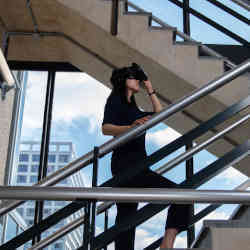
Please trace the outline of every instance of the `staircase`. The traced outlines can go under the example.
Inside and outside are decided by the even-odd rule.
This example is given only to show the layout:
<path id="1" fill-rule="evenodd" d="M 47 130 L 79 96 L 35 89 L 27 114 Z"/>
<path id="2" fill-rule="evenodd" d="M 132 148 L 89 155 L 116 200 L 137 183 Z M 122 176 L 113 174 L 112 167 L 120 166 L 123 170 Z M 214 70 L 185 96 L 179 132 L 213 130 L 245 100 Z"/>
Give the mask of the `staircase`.
<path id="1" fill-rule="evenodd" d="M 199 44 L 181 43 L 175 41 L 175 28 L 154 28 L 149 26 L 151 13 L 135 13 L 127 12 L 122 1 L 120 3 L 118 33 L 116 37 L 110 35 L 111 9 L 112 1 L 94 0 L 80 1 L 82 0 L 69 1 L 65 0 L 53 1 L 43 0 L 45 1 L 32 1 L 32 8 L 37 20 L 39 31 L 58 32 L 54 34 L 43 34 L 39 37 L 26 33 L 22 35 L 13 34 L 9 48 L 8 60 L 47 61 L 64 61 L 69 62 L 91 75 L 104 84 L 108 86 L 112 68 L 127 65 L 134 61 L 142 65 L 152 80 L 154 86 L 165 106 L 191 92 L 196 88 L 201 86 L 219 76 L 224 72 L 224 60 L 210 57 L 200 58 L 198 54 Z M 203 98 L 177 115 L 168 119 L 167 124 L 183 134 L 204 121 L 218 111 L 222 111 L 231 104 L 247 96 L 249 83 L 247 76 L 242 76 L 215 93 Z M 26 1 L 22 0 L 17 2 L 0 3 L 2 19 L 8 23 L 8 31 L 33 31 L 34 29 L 29 11 L 26 7 Z M 247 134 L 246 129 L 242 128 L 237 133 L 231 132 L 230 137 L 231 141 L 223 140 L 210 148 L 210 152 L 221 157 L 228 149 L 243 142 Z M 149 104 L 144 94 L 140 94 L 137 99 L 140 106 L 148 110 Z M 234 166 L 248 176 L 247 161 L 243 160 L 240 165 Z M 64 33 L 67 37 L 60 35 Z M 249 112 L 246 110 L 243 114 Z"/>
<path id="2" fill-rule="evenodd" d="M 222 75 L 224 71 L 225 58 L 199 57 L 200 42 L 176 42 L 176 29 L 168 26 L 160 27 L 152 27 L 152 13 L 142 12 L 129 12 L 123 2 L 119 1 L 118 32 L 117 36 L 110 36 L 112 1 L 106 0 L 54 0 L 32 1 L 32 7 L 38 26 L 38 32 L 34 35 L 34 28 L 29 11 L 24 0 L 17 1 L 0 2 L 0 9 L 1 17 L 7 24 L 5 28 L 10 32 L 11 40 L 8 52 L 8 60 L 69 62 L 106 85 L 110 87 L 109 80 L 112 68 L 127 65 L 134 61 L 142 65 L 145 70 L 149 75 L 158 94 L 165 107 L 207 83 Z M 195 136 L 192 132 L 197 131 L 207 122 L 213 120 L 215 114 L 222 113 L 226 110 L 233 110 L 231 105 L 246 99 L 249 95 L 249 79 L 246 75 L 242 75 L 224 87 L 190 105 L 181 112 L 168 118 L 165 122 L 185 136 L 162 149 L 160 153 L 153 155 L 150 160 L 157 162 L 160 154 L 162 158 L 170 153 L 173 148 L 177 149 L 188 138 L 187 133 L 197 143 L 203 142 L 213 135 L 249 113 L 249 99 L 245 106 L 216 125 L 216 129 L 212 126 L 204 133 Z M 209 151 L 219 157 L 219 161 L 196 174 L 191 180 L 192 188 L 196 188 L 227 167 L 224 163 L 227 155 L 243 145 L 249 137 L 249 121 L 209 147 Z M 207 222 L 204 227 L 209 229 L 206 233 L 207 241 L 193 247 L 202 247 L 217 250 L 216 239 L 218 227 L 224 228 L 221 235 L 239 222 L 227 223 Z M 163 209 L 167 205 L 152 206 L 148 205 L 133 216 L 130 220 L 137 225 Z M 103 246 L 103 242 L 107 243 L 112 241 L 116 234 L 117 227 L 113 226 L 108 232 L 112 237 L 102 234 L 96 238 L 96 250 Z M 62 219 L 62 213 L 66 216 L 86 205 L 73 203 L 52 217 L 54 221 Z M 249 157 L 245 157 L 234 164 L 237 169 L 248 176 L 250 176 Z M 143 93 L 136 98 L 142 108 L 148 109 L 148 101 Z M 190 183 L 184 181 L 179 187 L 184 187 Z M 45 229 L 49 219 L 40 227 Z M 248 229 L 239 223 L 243 231 Z M 32 233 L 33 226 L 26 235 Z M 215 240 L 208 243 L 210 238 L 214 238 Z M 19 237 L 18 241 L 24 240 Z M 230 159 L 233 163 L 235 159 Z"/>
<path id="3" fill-rule="evenodd" d="M 204 221 L 203 227 L 199 235 L 193 245 L 193 248 L 205 247 L 210 248 L 214 250 L 221 250 L 228 249 L 226 250 L 241 249 L 249 249 L 249 237 L 250 227 L 249 218 L 250 211 L 249 206 L 243 205 L 236 208 L 234 213 L 229 220 L 214 220 L 216 221 L 210 220 Z"/>

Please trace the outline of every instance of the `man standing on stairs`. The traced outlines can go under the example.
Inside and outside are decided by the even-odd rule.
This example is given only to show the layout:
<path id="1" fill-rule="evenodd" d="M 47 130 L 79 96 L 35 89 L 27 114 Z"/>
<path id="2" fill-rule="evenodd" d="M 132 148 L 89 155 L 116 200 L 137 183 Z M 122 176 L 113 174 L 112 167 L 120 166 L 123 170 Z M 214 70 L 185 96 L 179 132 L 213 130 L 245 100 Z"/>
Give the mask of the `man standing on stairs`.
<path id="1" fill-rule="evenodd" d="M 144 123 L 149 120 L 151 115 L 162 110 L 162 106 L 158 99 L 150 81 L 145 73 L 139 65 L 133 63 L 132 66 L 116 69 L 112 72 L 111 81 L 113 89 L 106 102 L 102 127 L 102 131 L 104 135 L 111 135 L 115 137 L 127 131 L 133 127 Z M 112 152 L 111 169 L 113 176 L 118 175 L 122 176 L 128 169 L 136 167 L 137 163 L 143 160 L 147 157 L 145 146 L 145 133 L 139 135 L 124 145 L 118 147 Z M 165 234 L 160 248 L 173 248 L 174 242 L 177 234 L 187 228 L 188 222 L 188 205 L 171 205 L 168 211 Z M 173 187 L 173 183 L 169 181 L 165 178 L 149 169 L 147 169 L 119 185 L 119 187 L 129 187 L 160 188 L 169 188 Z M 115 250 L 134 250 L 135 231 L 135 227 L 121 233 L 115 241 Z M 134 95 L 140 91 L 140 82 L 144 84 L 153 107 L 154 112 L 144 112 L 139 109 L 136 104 Z M 116 224 L 124 222 L 132 214 L 136 212 L 138 203 L 116 203 L 117 209 Z"/>

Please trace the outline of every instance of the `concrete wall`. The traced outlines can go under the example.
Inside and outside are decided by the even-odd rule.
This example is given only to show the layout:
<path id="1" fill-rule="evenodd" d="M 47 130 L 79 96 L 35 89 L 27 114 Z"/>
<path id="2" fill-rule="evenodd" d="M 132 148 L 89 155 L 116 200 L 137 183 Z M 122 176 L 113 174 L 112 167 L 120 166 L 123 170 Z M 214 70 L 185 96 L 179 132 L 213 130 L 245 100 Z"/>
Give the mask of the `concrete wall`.
<path id="1" fill-rule="evenodd" d="M 0 185 L 3 185 L 4 181 L 5 170 L 7 155 L 8 146 L 9 142 L 10 127 L 12 118 L 12 114 L 13 104 L 15 93 L 13 89 L 7 93 L 6 98 L 4 101 L 0 100 L 0 151 Z"/>

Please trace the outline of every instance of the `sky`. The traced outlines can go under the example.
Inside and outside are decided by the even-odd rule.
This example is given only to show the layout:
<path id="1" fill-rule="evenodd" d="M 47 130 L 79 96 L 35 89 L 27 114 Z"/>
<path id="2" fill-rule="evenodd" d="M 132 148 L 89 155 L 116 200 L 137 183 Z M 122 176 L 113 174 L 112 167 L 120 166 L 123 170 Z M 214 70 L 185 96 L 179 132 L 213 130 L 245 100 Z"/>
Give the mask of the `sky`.
<path id="1" fill-rule="evenodd" d="M 76 156 L 79 157 L 87 153 L 92 150 L 94 146 L 99 146 L 112 138 L 101 134 L 101 128 L 104 106 L 110 90 L 90 76 L 84 73 L 57 73 L 52 118 L 51 141 L 71 141 L 74 143 Z M 27 90 L 24 109 L 22 130 L 21 137 L 22 140 L 41 140 L 43 115 L 45 99 L 46 83 L 47 73 L 43 72 L 29 72 Z M 136 236 L 136 250 L 142 249 L 160 237 L 163 233 L 165 223 L 166 211 L 165 210 L 137 228 Z M 161 147 L 181 136 L 178 132 L 164 124 L 160 124 L 155 127 L 147 131 L 146 142 L 146 150 L 149 155 Z M 165 0 L 157 0 L 158 5 L 156 6 L 155 1 L 137 0 L 132 1 L 140 6 L 147 6 L 147 9 L 153 10 L 153 13 L 172 25 L 182 28 L 180 15 L 180 11 L 166 11 L 177 8 Z M 225 171 L 201 187 L 204 189 L 231 189 L 237 186 L 248 178 L 232 167 Z M 222 42 L 234 44 L 231 40 L 222 36 L 218 37 L 216 32 L 211 29 L 207 32 L 200 32 L 205 27 L 199 21 L 192 32 L 194 38 L 199 36 L 202 33 L 202 39 L 212 43 Z M 99 164 L 100 168 L 99 172 L 98 185 L 111 178 L 110 165 L 110 153 L 100 160 Z M 195 172 L 215 161 L 216 157 L 204 150 L 194 157 L 195 165 Z M 208 219 L 227 219 L 235 206 L 226 204 L 205 218 Z M 166 177 L 178 183 L 184 180 L 184 164 L 180 164 L 179 166 L 165 174 Z M 202 10 L 213 14 L 215 18 L 229 20 L 228 16 L 222 16 L 214 10 L 212 12 L 210 5 L 204 6 L 200 3 L 205 1 L 190 1 L 192 5 Z M 90 165 L 82 170 L 84 181 L 86 186 L 90 186 L 92 173 Z M 244 25 L 235 22 L 228 21 L 229 28 L 236 29 L 240 33 L 245 36 L 249 36 L 250 32 L 246 35 Z M 186 247 L 186 242 L 185 233 L 181 233 L 177 238 L 175 247 Z M 152 167 L 154 169 L 180 154 L 184 150 L 181 149 Z M 103 214 L 97 219 L 97 232 L 101 232 L 103 227 Z M 110 211 L 110 226 L 114 223 L 116 212 L 115 205 Z M 206 206 L 206 204 L 200 204 L 195 206 L 197 212 Z M 196 226 L 196 233 L 198 233 L 202 226 L 202 220 Z M 221 1 L 230 4 L 235 9 L 239 8 L 229 1 Z M 245 16 L 250 16 L 246 13 L 241 9 Z M 113 250 L 113 244 L 108 248 Z"/>

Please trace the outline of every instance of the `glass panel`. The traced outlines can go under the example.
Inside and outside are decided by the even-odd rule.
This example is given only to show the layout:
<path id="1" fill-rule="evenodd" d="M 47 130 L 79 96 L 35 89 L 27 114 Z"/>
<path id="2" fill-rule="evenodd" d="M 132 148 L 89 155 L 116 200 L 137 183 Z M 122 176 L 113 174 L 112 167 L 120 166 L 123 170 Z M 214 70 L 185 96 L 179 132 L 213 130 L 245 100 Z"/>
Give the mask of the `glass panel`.
<path id="1" fill-rule="evenodd" d="M 21 153 L 19 157 L 19 161 L 22 162 L 28 162 L 29 160 L 29 155 L 27 154 Z"/>
<path id="2" fill-rule="evenodd" d="M 28 172 L 28 165 L 20 164 L 18 166 L 18 171 L 23 173 Z"/>
<path id="3" fill-rule="evenodd" d="M 24 72 L 25 77 L 23 83 L 22 100 L 20 110 L 21 117 L 19 118 L 20 122 L 20 138 L 17 138 L 17 146 L 16 159 L 13 160 L 17 163 L 13 167 L 11 185 L 31 185 L 37 182 L 38 166 L 40 159 L 40 148 L 42 132 L 45 100 L 47 80 L 48 72 L 37 72 L 33 71 L 31 72 Z M 34 219 L 34 201 L 28 201 L 16 209 L 17 219 L 22 220 L 22 224 L 26 225 L 29 227 L 33 225 Z M 7 234 L 9 238 L 14 236 L 12 234 Z M 17 249 L 26 249 L 28 248 L 21 247 Z M 18 228 L 18 232 L 20 233 L 22 229 Z M 36 164 L 32 163 L 36 161 Z M 25 245 L 31 244 L 31 242 Z"/>
<path id="4" fill-rule="evenodd" d="M 183 29 L 183 12 L 181 8 L 180 8 L 176 5 L 168 1 L 164 0 L 151 1 L 145 0 L 131 0 L 131 2 L 149 12 L 152 12 L 154 16 L 158 17 L 159 18 L 170 26 L 177 27 L 178 30 L 182 31 Z M 133 10 L 131 7 L 129 10 Z"/>
<path id="5" fill-rule="evenodd" d="M 234 33 L 248 41 L 250 40 L 250 33 L 245 31 L 248 30 L 248 25 L 222 10 L 207 1 L 202 1 L 190 0 L 190 6 L 210 19 L 224 27 L 230 31 Z M 197 18 L 191 15 L 190 24 L 191 22 L 191 34 L 192 38 L 207 44 L 234 44 L 236 45 L 240 43 L 209 25 Z M 235 5 L 232 1 L 228 0 L 223 0 L 222 3 L 228 7 L 241 13 L 246 17 L 250 18 L 250 15 L 239 9 L 239 8 L 235 9 Z"/>
<path id="6" fill-rule="evenodd" d="M 40 160 L 40 155 L 38 154 L 32 154 L 32 161 L 35 162 L 39 162 Z"/>
<path id="7" fill-rule="evenodd" d="M 15 237 L 16 236 L 18 232 L 18 228 L 16 222 L 11 218 L 12 217 L 8 215 L 7 218 L 7 223 L 6 232 L 5 241 L 7 241 Z"/>

